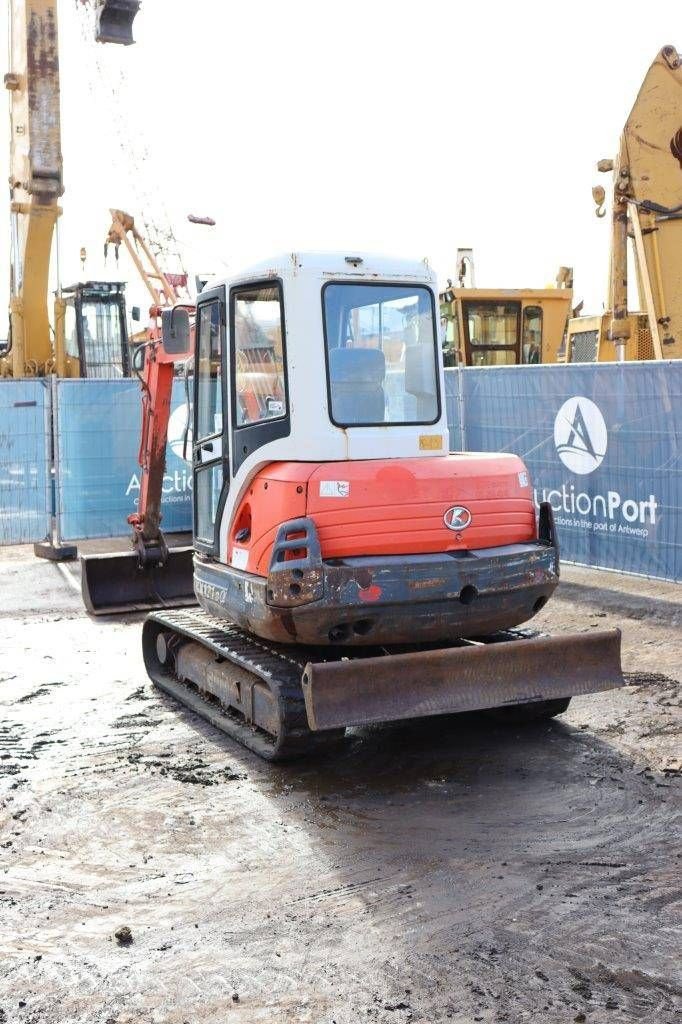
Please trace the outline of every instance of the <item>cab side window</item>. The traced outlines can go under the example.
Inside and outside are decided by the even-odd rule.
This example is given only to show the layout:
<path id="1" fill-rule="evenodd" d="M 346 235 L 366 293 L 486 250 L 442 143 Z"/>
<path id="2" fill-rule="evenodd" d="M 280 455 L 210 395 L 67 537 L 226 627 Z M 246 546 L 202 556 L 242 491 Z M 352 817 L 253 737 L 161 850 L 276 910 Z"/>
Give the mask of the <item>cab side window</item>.
<path id="1" fill-rule="evenodd" d="M 252 286 L 236 290 L 233 295 L 235 382 L 234 408 L 235 424 L 237 428 L 282 418 L 287 415 L 287 402 L 283 329 L 283 318 L 280 285 L 275 283 Z"/>

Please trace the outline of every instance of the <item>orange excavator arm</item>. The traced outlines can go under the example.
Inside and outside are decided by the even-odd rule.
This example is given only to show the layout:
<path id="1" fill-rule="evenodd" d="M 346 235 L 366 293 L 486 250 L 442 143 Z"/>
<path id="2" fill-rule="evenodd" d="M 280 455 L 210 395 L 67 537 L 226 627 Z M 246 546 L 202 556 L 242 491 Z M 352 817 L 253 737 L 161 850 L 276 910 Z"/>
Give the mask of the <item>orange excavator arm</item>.
<path id="1" fill-rule="evenodd" d="M 194 312 L 194 306 L 176 306 L 163 313 L 161 337 L 154 337 L 139 350 L 145 354 L 142 382 L 142 428 L 138 461 L 142 472 L 138 510 L 127 518 L 133 529 L 133 542 L 142 567 L 164 563 L 168 556 L 168 550 L 161 528 L 161 501 L 166 462 L 166 451 L 175 367 L 177 361 L 187 359 L 193 355 L 194 343 L 193 327 L 190 322 L 190 311 Z"/>
<path id="2" fill-rule="evenodd" d="M 179 305 L 162 312 L 162 329 L 137 350 L 132 363 L 141 375 L 142 393 L 142 429 L 138 459 L 141 470 L 140 492 L 138 510 L 127 518 L 132 530 L 132 552 L 82 556 L 82 590 L 86 606 L 93 615 L 161 607 L 183 606 L 194 602 L 192 563 L 192 547 L 168 548 L 161 528 L 163 484 L 166 464 L 166 450 L 175 366 L 177 362 L 191 358 L 194 347 L 194 329 L 189 318 L 195 307 L 188 305 Z"/>

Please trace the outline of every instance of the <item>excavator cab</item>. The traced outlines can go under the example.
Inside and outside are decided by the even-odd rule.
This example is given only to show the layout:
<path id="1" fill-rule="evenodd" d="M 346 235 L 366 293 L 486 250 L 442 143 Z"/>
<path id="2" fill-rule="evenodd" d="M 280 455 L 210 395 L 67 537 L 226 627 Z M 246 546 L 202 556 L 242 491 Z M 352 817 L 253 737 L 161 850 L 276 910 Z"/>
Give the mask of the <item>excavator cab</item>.
<path id="1" fill-rule="evenodd" d="M 129 45 L 134 44 L 133 31 L 133 23 L 141 5 L 140 0 L 98 0 L 96 8 L 96 42 Z"/>
<path id="2" fill-rule="evenodd" d="M 63 316 L 58 318 L 57 343 L 58 367 L 60 376 L 71 377 L 117 379 L 131 377 L 130 352 L 126 315 L 125 284 L 120 282 L 84 282 L 64 288 L 59 302 L 63 303 Z"/>

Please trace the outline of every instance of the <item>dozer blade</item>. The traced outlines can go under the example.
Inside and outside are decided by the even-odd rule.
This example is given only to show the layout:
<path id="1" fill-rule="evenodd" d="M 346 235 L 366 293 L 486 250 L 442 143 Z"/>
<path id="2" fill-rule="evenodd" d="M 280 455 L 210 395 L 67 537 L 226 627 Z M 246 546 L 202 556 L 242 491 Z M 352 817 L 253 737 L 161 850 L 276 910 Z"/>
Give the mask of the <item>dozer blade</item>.
<path id="1" fill-rule="evenodd" d="M 96 42 L 129 45 L 134 44 L 133 31 L 133 22 L 139 10 L 141 0 L 99 0 L 96 21 Z"/>
<path id="2" fill-rule="evenodd" d="M 181 607 L 196 604 L 193 586 L 193 550 L 190 546 L 169 549 L 167 559 L 163 565 L 147 568 L 140 568 L 137 553 L 133 551 L 81 557 L 82 594 L 87 609 L 91 614 L 100 615 L 157 609 L 168 607 Z"/>
<path id="3" fill-rule="evenodd" d="M 620 660 L 620 630 L 564 636 L 525 638 L 384 656 L 306 664 L 302 681 L 309 727 L 318 730 L 517 705 L 603 691 L 624 685 Z"/>

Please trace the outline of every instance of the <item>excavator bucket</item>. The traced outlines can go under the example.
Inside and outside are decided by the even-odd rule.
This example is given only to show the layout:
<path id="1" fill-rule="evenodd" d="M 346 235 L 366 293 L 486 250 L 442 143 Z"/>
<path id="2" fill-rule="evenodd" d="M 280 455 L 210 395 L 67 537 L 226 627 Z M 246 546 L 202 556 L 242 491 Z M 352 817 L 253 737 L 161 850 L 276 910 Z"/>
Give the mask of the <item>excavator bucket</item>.
<path id="1" fill-rule="evenodd" d="M 136 551 L 81 556 L 82 595 L 87 609 L 92 615 L 101 615 L 188 606 L 196 603 L 193 587 L 193 547 L 177 547 L 169 550 L 165 562 L 161 565 L 141 568 Z"/>
<path id="2" fill-rule="evenodd" d="M 620 630 L 562 636 L 539 636 L 531 638 L 471 644 L 450 648 L 360 659 L 352 658 L 306 665 L 302 680 L 309 727 L 313 730 L 324 730 L 382 722 L 548 701 L 607 690 L 624 685 L 620 660 Z"/>
<path id="3" fill-rule="evenodd" d="M 133 31 L 133 23 L 141 5 L 139 0 L 98 0 L 96 15 L 96 42 L 129 45 L 134 44 Z"/>

